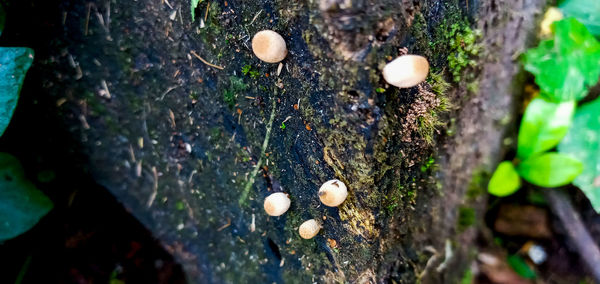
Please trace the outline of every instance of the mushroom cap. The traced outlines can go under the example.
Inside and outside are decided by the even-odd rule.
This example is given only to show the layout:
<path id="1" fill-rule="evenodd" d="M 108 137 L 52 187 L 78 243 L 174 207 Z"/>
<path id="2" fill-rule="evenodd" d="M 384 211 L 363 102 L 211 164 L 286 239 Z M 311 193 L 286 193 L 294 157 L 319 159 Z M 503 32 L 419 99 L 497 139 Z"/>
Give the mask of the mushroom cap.
<path id="1" fill-rule="evenodd" d="M 255 34 L 252 40 L 252 49 L 254 53 L 259 59 L 268 63 L 277 63 L 281 61 L 285 58 L 287 54 L 287 50 L 285 41 L 282 36 L 275 32 L 271 30 L 264 30 Z"/>
<path id="2" fill-rule="evenodd" d="M 317 235 L 320 230 L 320 226 L 318 222 L 314 219 L 310 219 L 301 224 L 299 228 L 299 232 L 300 236 L 304 239 L 310 239 Z"/>
<path id="3" fill-rule="evenodd" d="M 402 55 L 387 64 L 383 69 L 383 76 L 386 82 L 400 88 L 408 88 L 413 87 L 425 80 L 429 72 L 429 65 L 428 61 L 425 57 L 417 55 Z"/>
<path id="4" fill-rule="evenodd" d="M 325 205 L 330 207 L 334 207 L 338 206 L 344 202 L 348 195 L 347 187 L 342 181 L 335 179 L 325 182 L 320 188 L 318 194 L 321 202 Z"/>
<path id="5" fill-rule="evenodd" d="M 268 215 L 273 216 L 279 216 L 285 213 L 289 209 L 291 202 L 289 198 L 286 193 L 281 192 L 277 192 L 270 195 L 265 199 L 264 204 L 264 209 Z"/>

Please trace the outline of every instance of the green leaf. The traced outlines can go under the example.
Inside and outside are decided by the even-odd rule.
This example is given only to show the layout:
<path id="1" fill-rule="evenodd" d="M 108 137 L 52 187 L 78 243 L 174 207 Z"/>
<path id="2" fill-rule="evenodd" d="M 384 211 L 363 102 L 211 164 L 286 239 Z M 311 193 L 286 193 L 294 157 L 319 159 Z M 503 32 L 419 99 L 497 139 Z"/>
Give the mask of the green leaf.
<path id="1" fill-rule="evenodd" d="M 596 212 L 600 213 L 600 98 L 588 103 L 580 106 L 576 112 L 573 119 L 573 126 L 558 147 L 559 152 L 567 154 L 582 161 L 585 165 L 583 173 L 576 178 L 572 183 L 580 188 L 590 201 Z"/>
<path id="2" fill-rule="evenodd" d="M 589 32 L 584 25 L 573 18 L 568 18 L 553 23 L 554 35 L 553 39 L 543 41 L 535 48 L 529 49 L 524 56 L 525 69 L 535 75 L 535 82 L 539 85 L 542 95 L 552 101 L 561 101 L 580 100 L 586 96 L 588 87 L 595 85 L 600 76 L 600 43 Z"/>
<path id="3" fill-rule="evenodd" d="M 25 178 L 23 170 L 19 161 L 14 157 L 5 153 L 0 153 L 0 242 L 13 238 L 25 232 L 35 225 L 38 221 L 52 209 L 53 205 L 51 201 L 29 181 Z"/>
<path id="4" fill-rule="evenodd" d="M 467 269 L 464 273 L 460 281 L 460 284 L 469 284 L 473 283 L 474 276 L 472 271 L 470 270 L 472 269 Z"/>
<path id="5" fill-rule="evenodd" d="M 192 22 L 196 21 L 195 20 L 195 10 L 200 2 L 202 2 L 202 0 L 191 0 L 191 10 Z"/>
<path id="6" fill-rule="evenodd" d="M 573 101 L 558 103 L 549 102 L 541 98 L 535 98 L 528 106 L 524 114 L 519 131 L 518 138 L 517 158 L 524 160 L 531 156 L 544 152 L 555 147 L 566 134 L 569 128 L 575 108 L 575 102 Z"/>
<path id="7" fill-rule="evenodd" d="M 592 34 L 596 35 L 600 35 L 600 1 L 596 0 L 568 0 L 561 3 L 560 8 L 566 17 L 574 17 L 584 24 Z"/>
<path id="8" fill-rule="evenodd" d="M 505 161 L 500 163 L 492 176 L 488 185 L 488 192 L 493 195 L 501 197 L 507 196 L 517 191 L 521 186 L 521 181 L 519 176 L 513 165 L 511 161 Z"/>
<path id="9" fill-rule="evenodd" d="M 525 279 L 534 279 L 536 278 L 536 274 L 529 266 L 521 256 L 517 255 L 511 255 L 507 257 L 507 262 L 511 267 L 517 274 Z"/>
<path id="10" fill-rule="evenodd" d="M 33 50 L 28 48 L 14 47 L 0 47 L 0 135 L 1 137 L 10 121 L 17 103 L 20 91 L 25 75 L 33 60 Z"/>
<path id="11" fill-rule="evenodd" d="M 529 182 L 538 186 L 550 188 L 562 186 L 571 183 L 583 170 L 583 164 L 578 160 L 567 155 L 553 152 L 551 152 L 531 157 L 520 164 L 517 168 L 517 170 L 521 177 Z"/>

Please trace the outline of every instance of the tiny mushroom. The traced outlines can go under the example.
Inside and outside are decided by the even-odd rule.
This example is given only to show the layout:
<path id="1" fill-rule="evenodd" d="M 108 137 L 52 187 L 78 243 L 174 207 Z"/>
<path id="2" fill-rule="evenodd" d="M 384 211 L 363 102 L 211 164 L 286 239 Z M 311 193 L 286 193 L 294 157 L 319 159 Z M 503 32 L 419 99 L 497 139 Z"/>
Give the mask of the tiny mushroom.
<path id="1" fill-rule="evenodd" d="M 317 235 L 321 228 L 318 222 L 314 219 L 310 219 L 301 224 L 299 228 L 299 232 L 300 236 L 304 239 L 310 239 Z"/>
<path id="2" fill-rule="evenodd" d="M 342 181 L 335 179 L 325 182 L 320 188 L 318 194 L 321 202 L 327 206 L 334 207 L 338 206 L 344 202 L 348 194 L 347 187 Z"/>
<path id="3" fill-rule="evenodd" d="M 429 72 L 429 65 L 428 61 L 425 57 L 417 55 L 402 55 L 387 64 L 383 69 L 383 76 L 386 82 L 400 88 L 409 88 L 417 85 L 425 80 Z"/>
<path id="4" fill-rule="evenodd" d="M 261 60 L 268 63 L 277 63 L 281 61 L 285 58 L 287 54 L 287 50 L 285 41 L 282 36 L 275 32 L 271 30 L 264 30 L 255 34 L 252 40 L 252 49 L 255 55 Z"/>
<path id="5" fill-rule="evenodd" d="M 285 213 L 289 209 L 291 202 L 289 198 L 285 193 L 281 192 L 277 192 L 270 195 L 265 199 L 264 204 L 264 209 L 268 215 L 273 216 L 279 216 Z"/>

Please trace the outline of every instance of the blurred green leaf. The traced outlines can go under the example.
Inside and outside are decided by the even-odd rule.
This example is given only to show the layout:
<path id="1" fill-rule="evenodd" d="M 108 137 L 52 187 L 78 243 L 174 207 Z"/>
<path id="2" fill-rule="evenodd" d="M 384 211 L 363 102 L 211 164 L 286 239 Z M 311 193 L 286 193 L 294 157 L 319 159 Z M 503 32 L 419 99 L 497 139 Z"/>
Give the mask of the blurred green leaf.
<path id="1" fill-rule="evenodd" d="M 534 279 L 536 278 L 536 274 L 529 266 L 521 256 L 517 255 L 511 255 L 507 257 L 507 261 L 508 263 L 511 267 L 517 274 L 525 279 Z"/>
<path id="2" fill-rule="evenodd" d="M 13 238 L 25 232 L 35 225 L 38 221 L 52 209 L 53 205 L 51 201 L 28 180 L 25 178 L 23 170 L 19 161 L 14 157 L 5 153 L 0 153 L 0 242 Z"/>
<path id="3" fill-rule="evenodd" d="M 191 0 L 191 10 L 192 22 L 196 21 L 195 20 L 195 10 L 200 2 L 202 2 L 202 0 Z"/>
<path id="4" fill-rule="evenodd" d="M 600 35 L 600 1 L 596 0 L 566 0 L 561 3 L 559 7 L 563 13 L 567 17 L 574 17 L 584 24 L 592 34 L 596 35 Z"/>
<path id="5" fill-rule="evenodd" d="M 26 73 L 30 66 L 33 60 L 33 50 L 28 48 L 16 47 L 0 47 L 0 135 L 1 137 L 10 121 L 17 103 L 22 84 Z"/>
<path id="6" fill-rule="evenodd" d="M 536 191 L 531 191 L 528 193 L 526 198 L 528 202 L 534 205 L 543 206 L 547 206 L 547 201 L 543 193 L 538 190 L 534 190 Z"/>
<path id="7" fill-rule="evenodd" d="M 549 152 L 531 157 L 519 164 L 517 170 L 520 176 L 529 182 L 538 186 L 550 188 L 562 186 L 571 183 L 583 170 L 583 164 L 578 160 L 567 155 L 553 152 Z"/>
<path id="8" fill-rule="evenodd" d="M 600 43 L 589 32 L 584 25 L 573 18 L 568 18 L 553 23 L 554 39 L 542 41 L 536 48 L 529 49 L 524 56 L 525 69 L 535 75 L 535 82 L 539 85 L 542 95 L 552 101 L 561 101 L 580 100 L 586 96 L 588 87 L 595 85 L 600 76 Z"/>
<path id="9" fill-rule="evenodd" d="M 559 152 L 567 154 L 582 161 L 585 164 L 584 171 L 572 182 L 580 188 L 590 201 L 596 212 L 600 213 L 600 98 L 583 105 L 578 108 L 573 119 L 573 126 L 558 147 Z"/>
<path id="10" fill-rule="evenodd" d="M 513 165 L 511 161 L 505 161 L 500 163 L 492 176 L 488 185 L 488 192 L 493 195 L 501 197 L 510 195 L 517 191 L 521 186 L 521 180 L 516 170 Z"/>
<path id="11" fill-rule="evenodd" d="M 464 273 L 460 281 L 460 284 L 469 284 L 473 283 L 474 276 L 472 271 L 470 270 L 472 269 L 467 269 Z"/>
<path id="12" fill-rule="evenodd" d="M 558 103 L 549 102 L 541 98 L 535 98 L 528 106 L 524 114 L 519 131 L 518 138 L 517 158 L 524 160 L 531 156 L 544 152 L 556 146 L 566 134 L 569 128 L 575 108 L 575 102 L 573 101 Z"/>

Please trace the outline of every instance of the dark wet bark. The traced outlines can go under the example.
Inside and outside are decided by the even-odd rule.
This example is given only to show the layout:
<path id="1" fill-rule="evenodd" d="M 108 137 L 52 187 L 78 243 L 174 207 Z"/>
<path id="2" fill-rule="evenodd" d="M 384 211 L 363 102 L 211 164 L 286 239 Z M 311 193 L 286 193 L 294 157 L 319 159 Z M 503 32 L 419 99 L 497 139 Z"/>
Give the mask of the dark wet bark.
<path id="1" fill-rule="evenodd" d="M 501 157 L 501 143 L 514 112 L 513 100 L 520 73 L 516 59 L 535 29 L 535 19 L 545 0 L 449 1 L 223 1 L 202 1 L 192 22 L 188 1 L 73 1 L 13 5 L 13 9 L 36 16 L 37 28 L 24 28 L 13 37 L 29 40 L 37 53 L 33 73 L 41 93 L 26 95 L 25 100 L 49 102 L 48 113 L 59 113 L 59 121 L 82 146 L 77 150 L 88 160 L 81 164 L 146 226 L 183 265 L 191 282 L 215 283 L 384 282 L 455 282 L 467 267 L 478 220 L 486 199 L 484 192 L 488 174 Z M 400 90 L 385 85 L 378 71 L 405 46 L 409 53 L 426 55 L 441 80 L 453 81 L 448 59 L 452 26 L 480 29 L 482 51 L 472 57 L 474 66 L 464 68 L 462 79 L 444 91 L 440 80 L 425 83 L 419 88 Z M 263 29 L 277 30 L 287 41 L 289 52 L 278 75 L 278 65 L 261 63 L 248 48 L 252 34 Z M 347 183 L 350 193 L 348 200 L 338 208 L 326 208 L 319 203 L 316 192 L 322 183 L 335 177 Z M 292 197 L 292 207 L 283 217 L 266 217 L 261 202 L 270 191 L 282 189 Z M 323 230 L 314 240 L 301 240 L 296 227 L 309 218 L 323 220 Z M 242 74 L 245 65 L 258 73 Z M 197 56 L 224 69 L 212 67 L 199 60 Z M 16 26 L 27 19 L 13 19 Z"/>

